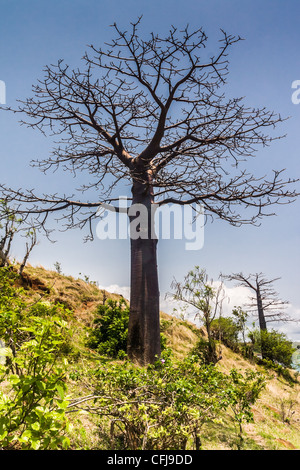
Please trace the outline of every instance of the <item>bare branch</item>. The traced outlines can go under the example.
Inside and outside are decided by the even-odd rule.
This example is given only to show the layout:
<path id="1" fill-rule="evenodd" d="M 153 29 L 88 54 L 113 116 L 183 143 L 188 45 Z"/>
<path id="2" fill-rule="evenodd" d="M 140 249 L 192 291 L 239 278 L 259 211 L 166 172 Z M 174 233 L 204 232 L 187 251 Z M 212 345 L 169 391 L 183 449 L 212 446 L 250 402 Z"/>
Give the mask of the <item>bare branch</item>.
<path id="1" fill-rule="evenodd" d="M 236 281 L 236 286 L 243 286 L 248 288 L 253 292 L 253 296 L 249 295 L 249 302 L 245 304 L 245 308 L 249 309 L 251 313 L 258 316 L 262 315 L 265 323 L 272 322 L 283 322 L 296 321 L 288 315 L 285 311 L 289 303 L 288 301 L 284 301 L 278 297 L 278 293 L 273 289 L 273 284 L 281 278 L 267 279 L 262 272 L 253 274 L 245 275 L 242 272 L 229 275 L 223 275 L 222 278 L 231 281 Z"/>
<path id="2" fill-rule="evenodd" d="M 210 59 L 205 51 L 207 37 L 201 28 L 191 32 L 188 26 L 182 30 L 172 27 L 165 37 L 152 34 L 145 40 L 139 34 L 141 23 L 140 17 L 128 31 L 123 31 L 114 23 L 115 38 L 103 48 L 91 45 L 83 58 L 83 68 L 72 70 L 61 60 L 55 65 L 45 67 L 44 76 L 33 88 L 33 97 L 20 101 L 17 109 L 8 109 L 23 116 L 22 124 L 59 138 L 52 153 L 46 160 L 32 162 L 43 172 L 60 169 L 70 171 L 75 177 L 79 171 L 87 173 L 91 180 L 85 180 L 78 191 L 94 193 L 84 202 L 80 196 L 35 195 L 34 191 L 14 190 L 1 186 L 4 194 L 22 206 L 22 213 L 40 215 L 40 223 L 44 226 L 49 214 L 67 210 L 68 226 L 90 226 L 100 204 L 105 202 L 109 204 L 120 194 L 120 185 L 127 181 L 135 187 L 137 182 L 160 205 L 173 203 L 183 205 L 195 203 L 202 203 L 207 214 L 225 220 L 234 225 L 257 222 L 265 216 L 275 214 L 266 210 L 271 206 L 292 202 L 299 194 L 293 187 L 298 179 L 283 178 L 283 170 L 272 170 L 272 176 L 255 176 L 247 167 L 248 160 L 256 155 L 258 148 L 267 146 L 279 136 L 270 136 L 271 131 L 284 119 L 266 109 L 246 108 L 241 98 L 227 100 L 220 90 L 228 78 L 228 50 L 242 39 L 221 32 L 220 48 Z M 241 214 L 243 208 L 248 210 L 247 215 Z"/>

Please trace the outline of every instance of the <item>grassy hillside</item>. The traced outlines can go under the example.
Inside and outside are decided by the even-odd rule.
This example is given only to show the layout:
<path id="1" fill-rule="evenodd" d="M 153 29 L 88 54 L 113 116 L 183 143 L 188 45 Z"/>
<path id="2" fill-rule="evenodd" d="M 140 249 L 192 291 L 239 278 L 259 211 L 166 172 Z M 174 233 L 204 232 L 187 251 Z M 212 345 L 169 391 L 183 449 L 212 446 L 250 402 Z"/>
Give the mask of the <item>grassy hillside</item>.
<path id="1" fill-rule="evenodd" d="M 221 345 L 222 357 L 216 367 L 227 374 L 233 368 L 243 371 L 250 369 L 256 371 L 266 373 L 268 377 L 267 384 L 258 401 L 252 409 L 255 422 L 244 425 L 248 440 L 248 449 L 281 450 L 291 450 L 300 449 L 300 380 L 292 385 L 274 372 L 268 371 L 263 367 L 251 362 L 227 348 L 225 345 Z M 198 337 L 196 333 L 197 327 L 162 313 L 161 318 L 169 322 L 169 326 L 165 331 L 170 346 L 180 358 L 196 345 Z M 234 428 L 230 414 L 222 425 L 208 425 L 205 433 L 203 449 L 231 449 L 230 444 L 234 439 Z M 292 376 L 296 376 L 292 370 Z"/>
<path id="2" fill-rule="evenodd" d="M 68 313 L 66 318 L 70 332 L 68 350 L 66 354 L 68 362 L 68 371 L 66 381 L 68 400 L 77 400 L 91 395 L 91 380 L 93 368 L 100 362 L 96 351 L 87 348 L 86 343 L 88 328 L 92 326 L 97 305 L 102 304 L 106 298 L 120 299 L 118 295 L 99 290 L 97 286 L 84 280 L 62 275 L 54 271 L 48 271 L 41 267 L 29 266 L 25 268 L 23 285 L 31 302 L 41 301 L 50 304 L 59 304 L 65 306 Z M 244 424 L 244 448 L 252 450 L 262 449 L 289 450 L 300 449 L 300 382 L 297 378 L 292 382 L 288 381 L 274 372 L 247 360 L 243 357 L 220 344 L 222 358 L 215 367 L 226 375 L 233 368 L 243 372 L 251 370 L 263 373 L 267 377 L 266 387 L 252 408 L 254 422 Z M 171 349 L 176 360 L 183 360 L 195 346 L 202 332 L 193 324 L 168 315 L 161 312 L 161 329 L 166 339 L 166 346 Z M 69 431 L 71 448 L 97 449 L 103 446 L 99 423 L 93 414 L 83 409 L 68 415 L 72 425 Z M 201 442 L 203 450 L 216 449 L 233 449 L 236 441 L 236 429 L 232 413 L 228 409 L 219 421 L 204 424 L 201 430 Z M 109 362 L 122 367 L 122 361 L 111 361 Z"/>

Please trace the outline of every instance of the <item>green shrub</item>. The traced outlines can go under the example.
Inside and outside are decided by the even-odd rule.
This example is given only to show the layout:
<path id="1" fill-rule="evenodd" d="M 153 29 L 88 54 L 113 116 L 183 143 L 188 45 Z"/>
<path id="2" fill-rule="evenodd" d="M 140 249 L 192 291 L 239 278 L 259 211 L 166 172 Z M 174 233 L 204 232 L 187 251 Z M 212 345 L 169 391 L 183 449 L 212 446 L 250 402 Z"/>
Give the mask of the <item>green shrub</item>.
<path id="1" fill-rule="evenodd" d="M 104 305 L 99 305 L 97 309 L 93 327 L 90 331 L 86 345 L 92 349 L 96 349 L 101 354 L 114 358 L 126 355 L 128 333 L 129 311 L 129 307 L 124 298 L 118 301 L 108 299 Z"/>
<path id="2" fill-rule="evenodd" d="M 63 303 L 55 302 L 55 304 L 50 303 L 52 302 L 46 301 L 40 301 L 30 307 L 31 313 L 33 315 L 41 317 L 58 316 L 64 320 L 68 320 L 72 318 L 73 314 L 71 310 L 66 307 Z"/>
<path id="3" fill-rule="evenodd" d="M 30 340 L 24 341 L 14 357 L 9 347 L 5 349 L 5 354 L 9 356 L 16 373 L 12 374 L 9 367 L 1 366 L 1 382 L 6 382 L 5 393 L 0 391 L 0 446 L 4 449 L 12 449 L 17 448 L 38 450 L 66 448 L 70 445 L 65 433 L 68 429 L 68 422 L 65 416 L 65 411 L 67 404 L 64 398 L 65 388 L 64 373 L 64 367 L 57 365 L 56 354 L 63 340 L 60 330 L 65 327 L 58 318 L 46 319 L 34 318 L 29 326 L 23 328 L 30 334 Z"/>
<path id="4" fill-rule="evenodd" d="M 128 333 L 129 311 L 129 307 L 125 299 L 121 298 L 119 301 L 108 299 L 104 305 L 99 305 L 96 312 L 96 317 L 93 326 L 90 330 L 86 344 L 89 348 L 98 350 L 99 354 L 114 358 L 125 359 L 126 357 Z M 164 350 L 166 348 L 167 338 L 161 331 L 160 335 L 161 343 L 161 349 Z"/>
<path id="5" fill-rule="evenodd" d="M 236 323 L 233 318 L 227 317 L 221 317 L 212 321 L 211 327 L 211 331 L 214 338 L 220 340 L 225 345 L 235 351 L 238 347 L 238 337 L 240 329 Z"/>
<path id="6" fill-rule="evenodd" d="M 0 356 L 6 356 L 6 364 L 0 366 L 0 447 L 4 449 L 47 449 L 68 448 L 69 442 L 65 434 L 68 426 L 68 422 L 65 416 L 65 410 L 67 403 L 64 398 L 65 388 L 65 365 L 60 360 L 62 346 L 65 342 L 66 323 L 54 314 L 53 306 L 43 306 L 39 309 L 38 303 L 34 305 L 26 304 L 23 290 L 13 287 L 17 277 L 6 268 L 0 268 L 0 337 L 6 346 L 0 349 Z M 37 311 L 43 311 L 44 316 L 37 316 Z"/>
<path id="7" fill-rule="evenodd" d="M 251 408 L 257 399 L 263 386 L 262 375 L 250 372 L 243 375 L 233 369 L 229 374 L 224 374 L 211 364 L 207 365 L 200 364 L 197 356 L 190 356 L 181 361 L 175 361 L 167 350 L 155 364 L 144 367 L 138 367 L 130 362 L 115 363 L 103 358 L 97 369 L 93 370 L 94 392 L 85 399 L 83 407 L 85 413 L 90 411 L 94 415 L 98 415 L 98 427 L 103 449 L 144 450 L 201 450 L 205 424 L 220 424 L 227 408 L 231 408 L 238 427 L 238 437 L 241 442 L 241 423 L 250 421 L 253 417 Z M 72 404 L 78 412 L 82 404 L 82 397 L 77 402 L 73 400 Z M 88 400 L 93 401 L 89 407 Z"/>
<path id="8" fill-rule="evenodd" d="M 98 396 L 94 406 L 100 418 L 101 437 L 106 439 L 106 448 L 133 450 L 156 450 L 185 449 L 189 448 L 200 449 L 201 445 L 201 428 L 205 423 L 216 419 L 221 409 L 225 407 L 225 401 L 222 391 L 226 377 L 211 366 L 206 367 L 200 366 L 196 358 L 191 357 L 177 364 L 173 363 L 170 357 L 158 359 L 155 365 L 141 368 L 127 362 L 121 365 L 108 363 L 102 364 L 96 374 L 95 396 Z"/>
<path id="9" fill-rule="evenodd" d="M 244 375 L 233 368 L 230 372 L 229 380 L 227 389 L 223 391 L 228 399 L 228 404 L 233 413 L 234 419 L 238 429 L 238 440 L 236 444 L 239 450 L 241 449 L 243 444 L 243 421 L 248 423 L 253 421 L 253 413 L 251 408 L 258 398 L 266 383 L 265 377 L 261 374 L 247 369 Z"/>
<path id="10" fill-rule="evenodd" d="M 221 350 L 218 346 L 218 342 L 212 337 L 209 341 L 204 338 L 200 336 L 196 344 L 193 348 L 191 352 L 192 355 L 197 357 L 200 362 L 207 365 L 211 364 L 215 365 L 221 357 Z"/>
<path id="11" fill-rule="evenodd" d="M 289 341 L 284 333 L 281 333 L 275 330 L 265 331 L 256 330 L 251 333 L 251 337 L 253 338 L 256 351 L 263 351 L 263 359 L 271 361 L 285 367 L 292 367 L 292 357 L 295 350 L 291 341 Z"/>

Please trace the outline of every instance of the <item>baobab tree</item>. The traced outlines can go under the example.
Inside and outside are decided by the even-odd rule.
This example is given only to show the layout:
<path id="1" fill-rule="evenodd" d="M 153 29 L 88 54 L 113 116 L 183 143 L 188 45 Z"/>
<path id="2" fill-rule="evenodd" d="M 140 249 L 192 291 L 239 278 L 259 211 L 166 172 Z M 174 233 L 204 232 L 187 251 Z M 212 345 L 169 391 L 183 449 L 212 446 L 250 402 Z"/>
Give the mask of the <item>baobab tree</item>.
<path id="1" fill-rule="evenodd" d="M 247 168 L 247 160 L 255 154 L 258 147 L 267 145 L 275 138 L 264 133 L 282 120 L 280 116 L 263 108 L 247 108 L 240 98 L 226 99 L 220 90 L 226 82 L 228 71 L 228 50 L 241 39 L 222 32 L 219 47 L 213 57 L 204 56 L 207 37 L 202 28 L 192 31 L 187 27 L 181 31 L 172 26 L 165 38 L 152 33 L 144 40 L 139 33 L 140 19 L 130 25 L 129 31 L 123 31 L 114 23 L 114 39 L 104 47 L 90 46 L 84 56 L 82 68 L 72 70 L 60 59 L 57 64 L 45 67 L 44 76 L 33 88 L 33 96 L 22 101 L 12 111 L 23 114 L 22 123 L 60 138 L 49 157 L 32 163 L 45 172 L 59 167 L 74 173 L 85 172 L 88 178 L 76 194 L 36 194 L 36 190 L 16 189 L 2 186 L 3 193 L 17 204 L 20 212 L 36 216 L 36 227 L 45 228 L 49 214 L 60 214 L 67 227 L 87 227 L 93 237 L 93 222 L 100 206 L 113 206 L 125 184 L 130 183 L 132 195 L 128 213 L 130 222 L 134 223 L 139 215 L 131 207 L 143 206 L 149 215 L 146 230 L 140 229 L 141 237 L 131 237 L 131 284 L 128 353 L 130 359 L 143 363 L 153 362 L 160 353 L 159 312 L 159 289 L 157 265 L 157 238 L 150 235 L 151 219 L 150 210 L 155 203 L 158 207 L 168 204 L 188 205 L 200 203 L 208 215 L 222 219 L 234 225 L 254 223 L 266 214 L 268 206 L 293 200 L 296 191 L 291 188 L 292 179 L 284 178 L 281 170 L 272 171 L 270 177 L 253 175 Z"/>
<path id="2" fill-rule="evenodd" d="M 231 281 L 236 281 L 236 285 L 246 287 L 250 289 L 250 293 L 248 299 L 248 303 L 245 303 L 245 309 L 251 314 L 258 318 L 261 340 L 261 353 L 263 358 L 265 357 L 264 344 L 264 336 L 267 332 L 267 324 L 273 322 L 278 323 L 283 322 L 296 321 L 286 313 L 286 309 L 289 302 L 281 299 L 272 285 L 281 278 L 267 279 L 263 273 L 258 273 L 245 275 L 242 272 L 224 276 L 222 278 Z"/>
<path id="3" fill-rule="evenodd" d="M 258 273 L 246 275 L 242 273 L 234 273 L 234 274 L 223 276 L 224 279 L 237 282 L 237 286 L 243 286 L 249 288 L 253 295 L 249 294 L 248 303 L 245 304 L 245 308 L 251 313 L 255 315 L 258 318 L 260 330 L 265 332 L 267 329 L 267 323 L 274 322 L 285 322 L 292 321 L 292 318 L 285 312 L 289 302 L 281 299 L 273 287 L 273 284 L 281 278 L 267 279 L 263 273 Z"/>

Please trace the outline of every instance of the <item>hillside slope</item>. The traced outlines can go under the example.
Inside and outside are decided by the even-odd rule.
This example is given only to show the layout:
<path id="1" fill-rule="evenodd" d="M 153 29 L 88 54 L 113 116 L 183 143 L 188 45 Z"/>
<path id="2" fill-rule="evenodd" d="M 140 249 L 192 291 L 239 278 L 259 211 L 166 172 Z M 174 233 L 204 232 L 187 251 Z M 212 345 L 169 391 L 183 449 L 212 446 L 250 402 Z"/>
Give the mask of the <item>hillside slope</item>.
<path id="1" fill-rule="evenodd" d="M 221 344 L 222 358 L 216 366 L 220 371 L 227 373 L 233 368 L 243 371 L 250 369 L 259 371 L 265 374 L 268 378 L 266 387 L 253 408 L 254 423 L 244 425 L 247 438 L 247 448 L 252 449 L 300 450 L 300 383 L 299 378 L 292 384 L 275 373 L 247 360 Z M 92 325 L 97 305 L 102 304 L 106 298 L 118 299 L 122 296 L 101 290 L 93 283 L 47 270 L 42 267 L 27 266 L 24 272 L 24 280 L 23 285 L 32 300 L 41 300 L 47 302 L 62 304 L 73 313 L 69 316 L 72 330 L 72 346 L 76 352 L 73 356 L 70 367 L 72 371 L 87 370 L 97 359 L 94 352 L 86 348 L 84 341 L 86 334 L 86 328 Z M 166 338 L 167 346 L 172 349 L 174 356 L 181 361 L 197 343 L 200 330 L 193 324 L 168 315 L 161 311 L 161 329 Z M 207 426 L 204 430 L 203 439 L 203 449 L 231 449 L 234 438 L 234 423 L 229 413 L 222 423 Z M 94 442 L 92 435 L 95 431 L 95 423 L 86 416 L 81 416 L 81 421 L 91 435 L 84 440 Z M 72 393 L 80 395 L 81 391 L 79 381 L 74 380 L 74 373 L 69 376 L 69 387 Z"/>
<path id="2" fill-rule="evenodd" d="M 300 382 L 299 377 L 294 384 L 277 375 L 274 371 L 268 371 L 263 367 L 251 362 L 222 344 L 221 353 L 222 358 L 216 366 L 220 371 L 227 373 L 234 368 L 241 371 L 252 370 L 267 374 L 267 385 L 252 410 L 255 422 L 245 425 L 245 430 L 249 440 L 249 444 L 255 449 L 300 450 Z M 161 317 L 163 321 L 168 321 L 169 327 L 164 331 L 168 339 L 168 344 L 180 359 L 191 349 L 195 346 L 198 338 L 196 326 L 179 320 L 162 313 Z M 229 425 L 224 427 L 222 425 L 207 432 L 207 439 L 204 448 L 209 449 L 228 449 L 228 442 L 233 431 Z M 297 373 L 291 370 L 291 375 L 297 378 Z M 219 444 L 223 440 L 225 444 Z M 228 422 L 230 423 L 230 416 Z"/>

